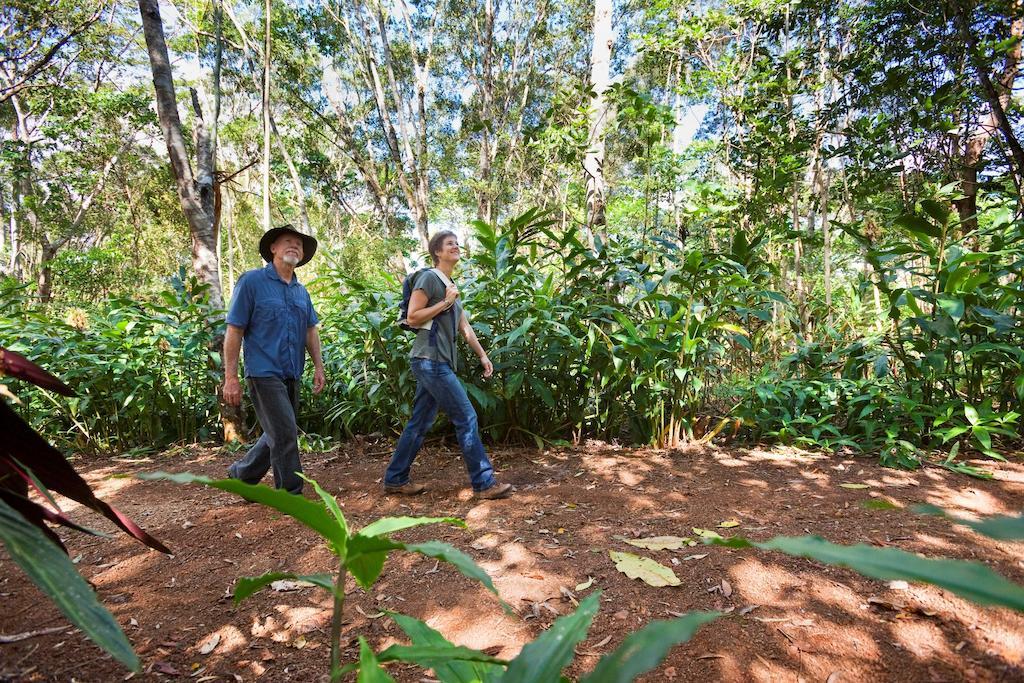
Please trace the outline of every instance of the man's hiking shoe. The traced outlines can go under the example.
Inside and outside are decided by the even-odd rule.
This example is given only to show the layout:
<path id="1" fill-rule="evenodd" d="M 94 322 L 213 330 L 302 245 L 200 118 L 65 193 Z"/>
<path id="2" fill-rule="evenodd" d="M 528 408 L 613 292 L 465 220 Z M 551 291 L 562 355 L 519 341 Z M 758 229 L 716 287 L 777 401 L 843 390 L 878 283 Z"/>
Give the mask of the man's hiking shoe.
<path id="1" fill-rule="evenodd" d="M 412 496 L 422 494 L 426 489 L 425 485 L 409 482 L 401 486 L 387 485 L 384 486 L 385 493 Z"/>
<path id="2" fill-rule="evenodd" d="M 487 489 L 480 491 L 474 493 L 475 497 L 482 499 L 489 500 L 500 499 L 510 497 L 512 490 L 512 485 L 507 483 L 503 484 L 495 484 Z"/>

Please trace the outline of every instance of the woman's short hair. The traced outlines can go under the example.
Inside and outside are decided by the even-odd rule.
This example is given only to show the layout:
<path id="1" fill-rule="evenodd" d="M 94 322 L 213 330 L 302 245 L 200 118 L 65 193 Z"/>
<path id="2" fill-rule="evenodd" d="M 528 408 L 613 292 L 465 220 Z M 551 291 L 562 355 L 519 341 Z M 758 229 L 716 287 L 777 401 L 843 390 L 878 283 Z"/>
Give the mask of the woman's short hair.
<path id="1" fill-rule="evenodd" d="M 455 237 L 457 240 L 457 236 L 453 231 L 447 230 L 442 230 L 431 237 L 428 243 L 428 251 L 433 264 L 436 266 L 439 260 L 437 256 L 443 245 L 444 240 L 449 237 Z"/>

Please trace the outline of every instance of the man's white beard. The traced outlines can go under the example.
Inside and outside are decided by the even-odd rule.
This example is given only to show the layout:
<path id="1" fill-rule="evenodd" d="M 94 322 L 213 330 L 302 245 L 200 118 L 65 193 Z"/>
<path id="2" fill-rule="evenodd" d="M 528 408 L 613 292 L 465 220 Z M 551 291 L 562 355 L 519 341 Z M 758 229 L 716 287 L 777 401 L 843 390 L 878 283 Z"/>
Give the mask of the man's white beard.
<path id="1" fill-rule="evenodd" d="M 282 261 L 294 267 L 297 265 L 300 259 L 299 257 L 291 253 L 287 253 L 282 256 Z"/>

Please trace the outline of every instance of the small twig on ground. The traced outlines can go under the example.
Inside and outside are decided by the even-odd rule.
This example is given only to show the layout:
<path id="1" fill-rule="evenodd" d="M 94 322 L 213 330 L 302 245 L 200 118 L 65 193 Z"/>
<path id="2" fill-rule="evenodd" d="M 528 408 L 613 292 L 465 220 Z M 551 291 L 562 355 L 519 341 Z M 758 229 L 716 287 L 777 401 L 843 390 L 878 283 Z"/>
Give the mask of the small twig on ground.
<path id="1" fill-rule="evenodd" d="M 65 630 L 68 626 L 60 626 L 32 631 L 28 631 L 10 635 L 0 634 L 0 644 L 8 644 L 30 639 L 36 637 L 58 633 Z"/>

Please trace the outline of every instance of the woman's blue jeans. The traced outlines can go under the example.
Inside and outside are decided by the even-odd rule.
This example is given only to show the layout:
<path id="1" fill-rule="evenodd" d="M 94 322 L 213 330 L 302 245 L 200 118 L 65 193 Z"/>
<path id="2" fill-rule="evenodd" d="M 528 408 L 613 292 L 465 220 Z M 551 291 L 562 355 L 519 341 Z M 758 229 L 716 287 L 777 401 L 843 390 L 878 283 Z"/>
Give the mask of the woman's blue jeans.
<path id="1" fill-rule="evenodd" d="M 413 404 L 412 415 L 399 440 L 384 477 L 384 484 L 388 486 L 401 486 L 409 482 L 411 467 L 428 431 L 432 425 L 439 409 L 443 410 L 456 429 L 458 440 L 474 492 L 482 491 L 495 485 L 493 466 L 484 450 L 479 434 L 477 416 L 464 388 L 448 363 L 421 358 L 412 358 L 411 363 L 412 371 L 417 380 L 417 388 Z"/>

